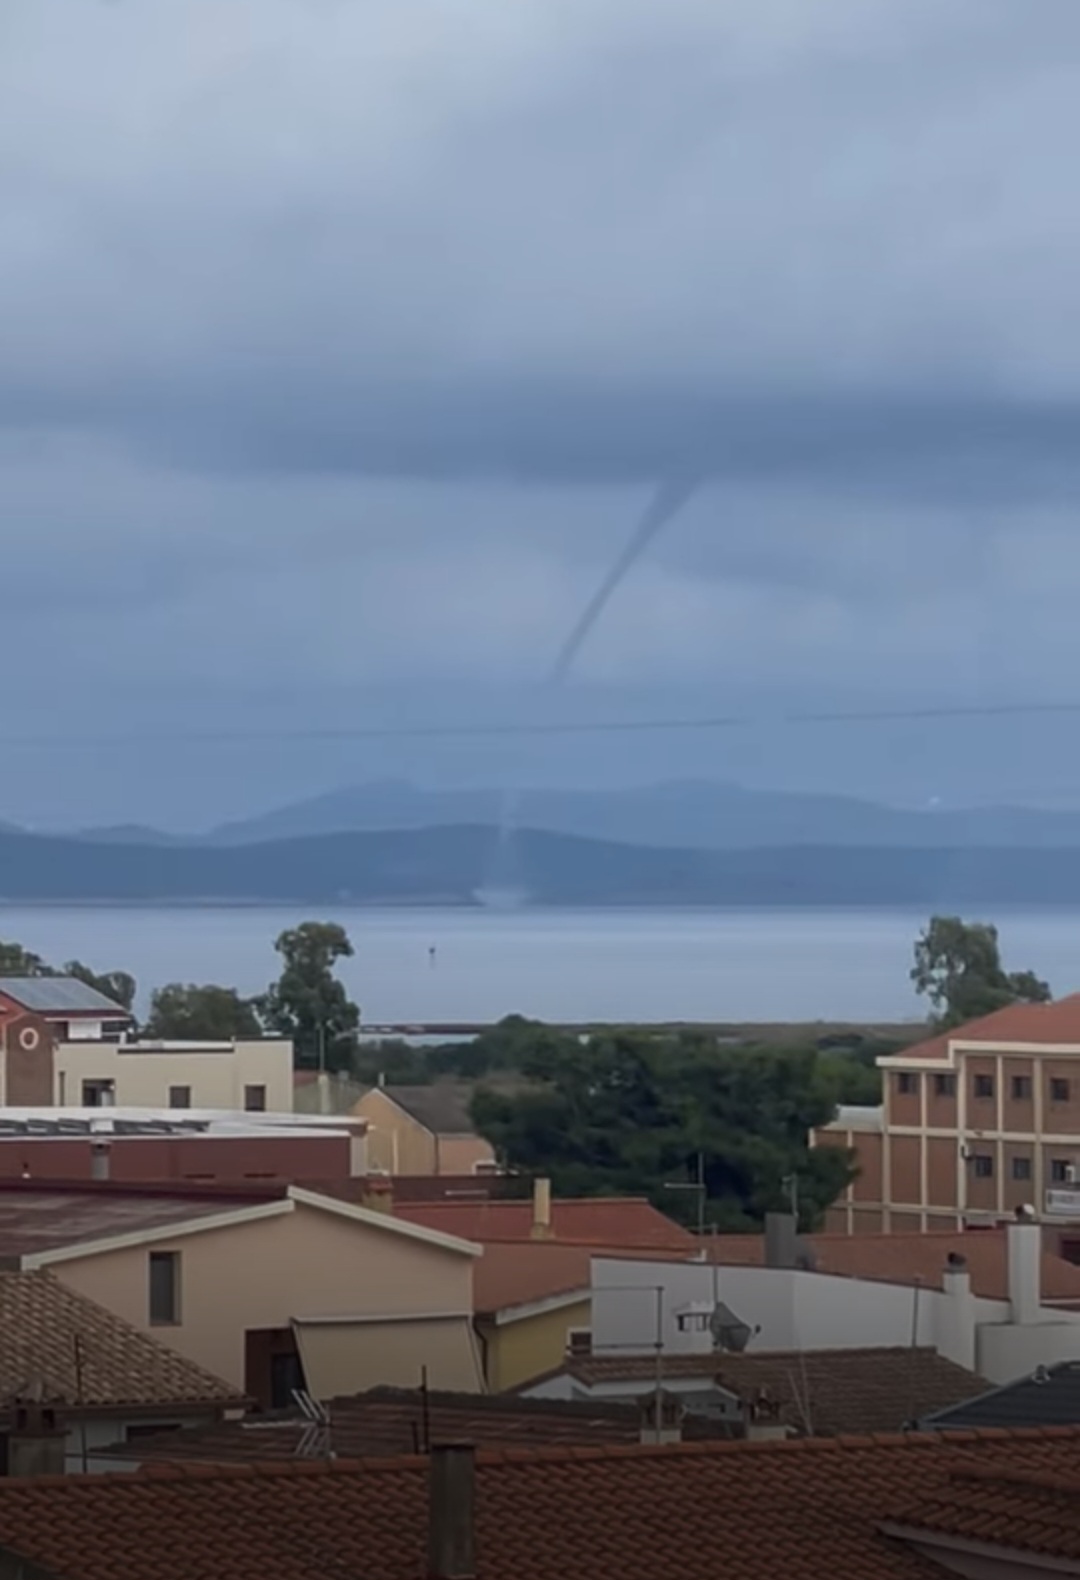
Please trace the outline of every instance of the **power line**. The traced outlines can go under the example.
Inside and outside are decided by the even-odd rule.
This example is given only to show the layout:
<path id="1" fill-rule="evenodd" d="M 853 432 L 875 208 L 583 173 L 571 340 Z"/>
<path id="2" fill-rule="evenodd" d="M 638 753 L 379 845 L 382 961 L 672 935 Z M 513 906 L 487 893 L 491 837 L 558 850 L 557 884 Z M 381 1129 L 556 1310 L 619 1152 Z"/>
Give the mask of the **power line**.
<path id="1" fill-rule="evenodd" d="M 466 739 L 538 736 L 702 732 L 765 726 L 788 728 L 807 726 L 949 721 L 961 719 L 1080 715 L 1080 701 L 1048 703 L 1010 703 L 934 706 L 894 709 L 802 710 L 771 714 L 736 714 L 699 717 L 542 721 L 305 728 L 264 730 L 175 730 L 144 732 L 0 736 L 0 750 L 87 747 L 100 750 L 120 746 L 168 746 L 174 744 L 271 744 L 281 742 L 341 742 L 367 740 Z"/>

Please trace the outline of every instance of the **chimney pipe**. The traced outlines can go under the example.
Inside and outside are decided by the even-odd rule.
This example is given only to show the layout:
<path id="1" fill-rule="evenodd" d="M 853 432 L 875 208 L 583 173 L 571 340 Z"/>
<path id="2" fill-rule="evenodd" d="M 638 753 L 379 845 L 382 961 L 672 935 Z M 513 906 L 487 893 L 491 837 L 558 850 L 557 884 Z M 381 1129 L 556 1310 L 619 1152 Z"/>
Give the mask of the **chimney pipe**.
<path id="1" fill-rule="evenodd" d="M 796 1218 L 792 1213 L 770 1212 L 765 1216 L 765 1264 L 767 1268 L 796 1269 L 798 1252 Z"/>
<path id="2" fill-rule="evenodd" d="M 11 1409 L 11 1425 L 0 1437 L 0 1477 L 25 1478 L 64 1474 L 66 1469 L 66 1432 L 58 1421 L 56 1413 L 51 1407 L 34 1399 L 14 1400 Z"/>
<path id="3" fill-rule="evenodd" d="M 1042 1231 L 1038 1222 L 1018 1221 L 1007 1225 L 1008 1294 L 1013 1324 L 1031 1324 L 1039 1321 L 1041 1313 L 1041 1275 Z"/>
<path id="4" fill-rule="evenodd" d="M 545 1178 L 539 1178 L 534 1181 L 533 1194 L 533 1213 L 532 1234 L 534 1238 L 549 1238 L 551 1233 L 551 1181 Z"/>
<path id="5" fill-rule="evenodd" d="M 432 1445 L 429 1468 L 429 1513 L 428 1580 L 474 1580 L 476 1572 L 475 1553 L 475 1448 L 468 1443 L 446 1443 Z"/>
<path id="6" fill-rule="evenodd" d="M 91 1144 L 91 1180 L 108 1181 L 111 1172 L 110 1142 L 106 1140 L 93 1140 Z"/>

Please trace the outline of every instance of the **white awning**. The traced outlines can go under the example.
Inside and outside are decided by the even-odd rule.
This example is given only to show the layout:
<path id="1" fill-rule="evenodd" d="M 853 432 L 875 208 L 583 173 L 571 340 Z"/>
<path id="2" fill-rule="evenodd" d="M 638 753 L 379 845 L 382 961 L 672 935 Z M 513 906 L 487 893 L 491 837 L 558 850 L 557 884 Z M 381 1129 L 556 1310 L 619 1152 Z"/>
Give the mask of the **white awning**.
<path id="1" fill-rule="evenodd" d="M 426 1369 L 427 1385 L 434 1389 L 469 1392 L 483 1391 L 483 1381 L 475 1337 L 468 1313 L 430 1316 L 314 1318 L 292 1319 L 309 1395 L 318 1400 L 353 1394 L 378 1386 L 419 1387 Z"/>

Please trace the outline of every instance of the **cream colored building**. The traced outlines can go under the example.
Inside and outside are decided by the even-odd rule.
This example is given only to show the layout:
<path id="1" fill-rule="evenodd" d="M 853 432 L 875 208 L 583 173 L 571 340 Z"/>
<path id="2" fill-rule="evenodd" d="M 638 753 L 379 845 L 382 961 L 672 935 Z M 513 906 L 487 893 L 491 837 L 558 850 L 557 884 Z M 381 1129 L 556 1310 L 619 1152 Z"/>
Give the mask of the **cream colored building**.
<path id="1" fill-rule="evenodd" d="M 295 1386 L 323 1399 L 383 1384 L 415 1388 L 425 1372 L 430 1387 L 481 1392 L 483 1377 L 473 1327 L 473 1265 L 479 1245 L 295 1187 L 254 1200 L 142 1190 L 92 1191 L 0 1190 L 0 1252 L 25 1269 L 48 1268 L 66 1284 L 268 1406 L 286 1405 Z"/>
<path id="2" fill-rule="evenodd" d="M 475 1132 L 469 1115 L 466 1090 L 453 1082 L 441 1082 L 424 1086 L 378 1086 L 368 1091 L 348 1112 L 367 1121 L 369 1166 L 372 1171 L 392 1175 L 433 1176 L 498 1172 L 497 1160 L 490 1144 Z"/>
<path id="3" fill-rule="evenodd" d="M 232 1042 L 65 1041 L 57 1043 L 53 1052 L 53 1101 L 57 1106 L 192 1109 L 210 1109 L 251 1112 L 292 1112 L 293 1099 L 293 1046 L 289 1040 L 261 1039 Z"/>

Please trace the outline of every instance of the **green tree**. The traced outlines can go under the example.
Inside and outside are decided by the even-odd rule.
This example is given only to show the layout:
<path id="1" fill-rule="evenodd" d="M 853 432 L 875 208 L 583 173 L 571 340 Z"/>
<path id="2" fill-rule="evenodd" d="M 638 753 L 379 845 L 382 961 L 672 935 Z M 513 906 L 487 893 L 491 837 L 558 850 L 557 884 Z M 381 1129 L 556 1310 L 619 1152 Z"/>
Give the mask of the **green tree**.
<path id="1" fill-rule="evenodd" d="M 148 1037 L 166 1040 L 199 1040 L 222 1041 L 254 1039 L 262 1036 L 263 1029 L 252 1002 L 241 997 L 236 989 L 213 984 L 169 983 L 155 990 L 152 996 L 150 1014 L 144 1030 Z"/>
<path id="2" fill-rule="evenodd" d="M 532 1085 L 522 1092 L 502 1093 L 482 1087 L 473 1099 L 473 1120 L 507 1163 L 527 1176 L 548 1175 L 559 1194 L 643 1193 L 663 1209 L 692 1222 L 698 1214 L 692 1191 L 666 1191 L 666 1183 L 696 1179 L 699 1157 L 706 1189 L 705 1221 L 729 1228 L 749 1228 L 785 1199 L 785 1179 L 797 1176 L 803 1224 L 812 1225 L 852 1177 L 852 1159 L 844 1149 L 809 1149 L 809 1130 L 833 1117 L 834 1085 L 822 1075 L 817 1049 L 721 1045 L 704 1034 L 667 1035 L 629 1030 L 598 1033 L 584 1042 L 548 1031 L 539 1044 Z"/>
<path id="3" fill-rule="evenodd" d="M 966 922 L 955 916 L 934 916 L 916 942 L 910 977 L 919 993 L 928 996 L 935 1011 L 938 1026 L 946 1030 L 1014 1003 L 1041 1003 L 1051 999 L 1049 986 L 1030 971 L 1007 973 L 1002 966 L 997 928 L 985 922 Z"/>
<path id="4" fill-rule="evenodd" d="M 74 960 L 66 963 L 62 968 L 62 974 L 76 978 L 121 1005 L 131 1013 L 137 990 L 136 979 L 127 972 L 116 970 L 98 974 L 81 962 Z"/>
<path id="5" fill-rule="evenodd" d="M 323 1059 L 328 1069 L 348 1068 L 352 1063 L 353 1034 L 361 1021 L 359 1008 L 350 1000 L 343 985 L 333 973 L 339 959 L 353 957 L 354 949 L 345 930 L 339 924 L 308 921 L 279 935 L 274 946 L 283 963 L 280 976 L 257 1003 L 258 1012 L 267 1026 L 294 1041 L 298 1065 L 317 1066 Z"/>
<path id="6" fill-rule="evenodd" d="M 41 957 L 35 953 L 28 951 L 18 942 L 0 942 L 0 976 L 23 977 L 33 977 L 54 974 Z"/>

